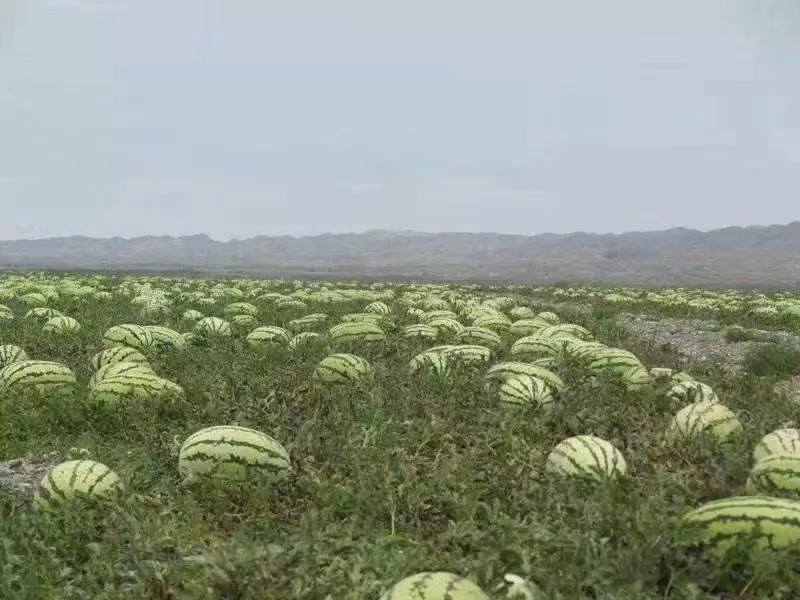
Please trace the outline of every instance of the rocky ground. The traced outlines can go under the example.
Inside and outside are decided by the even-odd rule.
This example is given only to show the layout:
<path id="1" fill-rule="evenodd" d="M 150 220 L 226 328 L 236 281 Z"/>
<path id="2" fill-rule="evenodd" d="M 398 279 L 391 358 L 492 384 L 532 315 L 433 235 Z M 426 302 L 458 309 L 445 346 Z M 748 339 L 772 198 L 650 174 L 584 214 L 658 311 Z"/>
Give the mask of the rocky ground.
<path id="1" fill-rule="evenodd" d="M 760 341 L 729 342 L 726 338 L 726 328 L 712 320 L 665 318 L 627 313 L 621 313 L 618 318 L 618 323 L 634 336 L 647 341 L 657 347 L 666 348 L 678 355 L 686 364 L 709 363 L 728 366 L 735 369 L 740 367 L 748 350 L 755 344 L 767 342 L 786 343 L 800 346 L 800 337 L 784 331 L 753 330 L 749 332 Z"/>
<path id="2" fill-rule="evenodd" d="M 4 461 L 0 461 L 0 491 L 11 490 L 27 495 L 32 495 L 36 490 L 42 478 L 55 464 L 51 459 L 36 459 L 28 457 L 26 458 L 17 458 Z"/>

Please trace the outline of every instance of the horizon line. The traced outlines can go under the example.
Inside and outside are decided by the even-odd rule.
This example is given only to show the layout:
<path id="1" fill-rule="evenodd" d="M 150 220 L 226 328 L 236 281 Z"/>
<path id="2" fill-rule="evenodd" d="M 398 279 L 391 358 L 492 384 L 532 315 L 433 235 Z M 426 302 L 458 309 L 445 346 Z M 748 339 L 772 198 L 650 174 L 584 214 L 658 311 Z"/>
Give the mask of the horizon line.
<path id="1" fill-rule="evenodd" d="M 180 235 L 170 234 L 147 234 L 128 236 L 113 235 L 101 236 L 91 236 L 79 234 L 50 236 L 33 238 L 0 239 L 0 243 L 53 241 L 74 239 L 101 240 L 119 240 L 128 241 L 146 238 L 161 238 L 181 239 L 202 237 L 214 242 L 221 243 L 240 242 L 263 238 L 288 238 L 297 240 L 333 236 L 354 236 L 380 233 L 422 235 L 490 235 L 514 237 L 564 236 L 579 235 L 604 237 L 611 236 L 620 236 L 634 234 L 661 233 L 679 230 L 700 233 L 710 233 L 727 230 L 766 229 L 774 227 L 786 227 L 800 224 L 800 219 L 784 223 L 774 223 L 766 225 L 734 225 L 703 229 L 685 226 L 673 226 L 660 229 L 632 230 L 620 232 L 600 232 L 572 231 L 564 233 L 544 232 L 530 234 L 520 233 L 506 233 L 491 231 L 429 231 L 410 229 L 399 229 L 377 228 L 346 232 L 330 232 L 302 235 L 280 234 L 260 234 L 239 238 L 217 239 L 204 232 Z"/>

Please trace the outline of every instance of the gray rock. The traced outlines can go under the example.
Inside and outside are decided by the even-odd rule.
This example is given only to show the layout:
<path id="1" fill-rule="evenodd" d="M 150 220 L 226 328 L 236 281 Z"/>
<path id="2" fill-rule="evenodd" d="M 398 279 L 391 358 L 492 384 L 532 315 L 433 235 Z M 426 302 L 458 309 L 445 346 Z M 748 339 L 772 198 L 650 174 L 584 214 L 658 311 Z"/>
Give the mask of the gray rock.
<path id="1" fill-rule="evenodd" d="M 0 489 L 11 490 L 27 496 L 33 495 L 38 488 L 41 480 L 44 476 L 56 463 L 52 461 L 28 457 L 23 458 L 16 458 L 0 462 Z"/>

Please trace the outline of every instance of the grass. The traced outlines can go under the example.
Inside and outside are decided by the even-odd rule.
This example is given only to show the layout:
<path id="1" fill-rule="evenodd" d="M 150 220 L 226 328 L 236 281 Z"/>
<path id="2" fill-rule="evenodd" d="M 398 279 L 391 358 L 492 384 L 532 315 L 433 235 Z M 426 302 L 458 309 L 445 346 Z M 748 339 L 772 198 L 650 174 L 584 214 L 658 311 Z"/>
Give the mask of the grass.
<path id="1" fill-rule="evenodd" d="M 749 341 L 754 341 L 760 339 L 757 333 L 753 331 L 737 325 L 733 325 L 725 329 L 725 338 L 728 343 L 735 343 Z"/>
<path id="2" fill-rule="evenodd" d="M 800 374 L 800 349 L 792 346 L 770 343 L 761 344 L 750 349 L 745 357 L 745 366 L 747 370 L 755 375 L 763 377 L 778 376 L 791 376 Z"/>
<path id="3" fill-rule="evenodd" d="M 774 397 L 759 369 L 786 369 L 788 353 L 769 349 L 742 375 L 713 374 L 707 381 L 744 423 L 745 434 L 724 447 L 704 439 L 678 447 L 666 445 L 663 433 L 674 411 L 656 386 L 632 393 L 611 377 L 592 382 L 577 365 L 565 364 L 559 373 L 570 385 L 552 413 L 500 409 L 493 391 L 484 389 L 481 369 L 460 369 L 441 386 L 408 374 L 408 360 L 426 346 L 401 340 L 395 327 L 386 345 L 352 348 L 374 364 L 374 379 L 353 389 L 321 390 L 312 385 L 311 372 L 324 353 L 313 348 L 296 356 L 281 350 L 256 353 L 240 337 L 151 357 L 154 370 L 186 388 L 186 402 L 167 405 L 126 403 L 113 409 L 90 409 L 86 394 L 90 357 L 100 349 L 103 331 L 114 324 L 146 321 L 124 296 L 101 302 L 60 301 L 55 306 L 84 324 L 77 337 L 59 341 L 43 335 L 38 326 L 19 318 L 2 324 L 0 342 L 21 344 L 32 357 L 60 361 L 76 371 L 80 386 L 67 398 L 9 394 L 0 405 L 0 459 L 54 452 L 65 461 L 75 447 L 115 469 L 128 489 L 118 508 L 81 504 L 52 512 L 34 511 L 26 498 L 0 491 L 0 598 L 315 599 L 356 600 L 375 598 L 403 576 L 424 570 L 446 570 L 468 575 L 488 591 L 496 589 L 507 572 L 535 581 L 548 598 L 678 599 L 701 598 L 794 598 L 800 591 L 800 577 L 793 554 L 746 560 L 737 555 L 717 562 L 673 542 L 676 519 L 705 501 L 744 493 L 752 448 L 762 435 L 800 416 L 792 402 Z M 239 424 L 270 433 L 289 449 L 295 469 L 293 477 L 273 488 L 255 480 L 239 490 L 216 485 L 183 485 L 176 469 L 179 442 L 197 429 L 215 424 Z M 631 475 L 615 483 L 598 484 L 554 478 L 543 470 L 548 452 L 563 438 L 587 432 L 608 439 L 625 454 Z M 613 323 L 613 309 L 590 316 L 583 310 L 568 314 L 591 328 L 602 341 L 623 346 L 632 343 Z M 298 315 L 259 301 L 259 323 L 282 325 Z M 306 312 L 328 312 L 335 317 L 362 309 L 366 301 L 327 305 L 310 302 Z M 670 366 L 670 357 L 659 350 L 640 348 L 641 358 L 653 366 Z M 189 305 L 178 304 L 159 322 L 186 331 L 177 318 Z M 494 360 L 507 359 L 511 339 L 506 337 Z M 536 298 L 522 295 L 517 302 L 533 305 Z M 20 316 L 26 308 L 4 300 Z M 207 314 L 221 314 L 221 307 L 201 308 Z M 397 311 L 396 325 L 407 324 Z"/>

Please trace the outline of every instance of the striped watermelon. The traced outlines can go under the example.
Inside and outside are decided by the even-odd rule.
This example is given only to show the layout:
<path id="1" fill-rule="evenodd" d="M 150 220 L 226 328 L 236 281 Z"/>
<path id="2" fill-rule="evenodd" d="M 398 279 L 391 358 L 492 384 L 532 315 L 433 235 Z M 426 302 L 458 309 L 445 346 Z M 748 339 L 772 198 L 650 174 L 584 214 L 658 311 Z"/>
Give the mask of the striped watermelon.
<path id="1" fill-rule="evenodd" d="M 142 326 L 134 324 L 124 324 L 110 327 L 104 334 L 104 340 L 106 347 L 121 346 L 129 346 L 141 351 L 146 351 L 152 347 L 154 343 L 154 339 L 152 334 Z"/>
<path id="2" fill-rule="evenodd" d="M 511 347 L 510 351 L 512 356 L 526 358 L 535 358 L 549 356 L 556 356 L 564 351 L 568 341 L 561 339 L 553 339 L 543 337 L 538 334 L 523 337 L 518 339 Z"/>
<path id="3" fill-rule="evenodd" d="M 608 347 L 601 343 L 593 341 L 586 341 L 576 340 L 565 345 L 565 349 L 570 355 L 575 357 L 584 361 L 591 361 L 604 352 Z"/>
<path id="4" fill-rule="evenodd" d="M 622 349 L 609 347 L 597 350 L 589 367 L 594 371 L 598 372 L 608 369 L 620 374 L 626 371 L 631 367 L 644 368 L 639 358 L 635 356 L 632 352 Z"/>
<path id="5" fill-rule="evenodd" d="M 483 590 L 470 580 L 455 574 L 447 572 L 423 572 L 402 579 L 381 596 L 380 600 L 492 600 Z"/>
<path id="6" fill-rule="evenodd" d="M 458 315 L 450 310 L 443 309 L 441 310 L 434 310 L 423 313 L 421 320 L 427 324 L 431 324 L 431 321 L 442 319 L 458 321 Z"/>
<path id="7" fill-rule="evenodd" d="M 374 301 L 366 306 L 364 309 L 364 312 L 369 313 L 374 313 L 380 315 L 388 315 L 391 311 L 388 305 L 383 302 L 379 301 Z"/>
<path id="8" fill-rule="evenodd" d="M 552 391 L 544 380 L 527 375 L 515 375 L 507 378 L 500 387 L 499 396 L 501 404 L 513 406 L 537 406 L 546 409 L 551 409 L 554 404 L 554 400 Z"/>
<path id="9" fill-rule="evenodd" d="M 265 348 L 269 346 L 282 347 L 286 347 L 291 339 L 291 333 L 287 330 L 281 327 L 275 326 L 263 326 L 255 329 L 246 336 L 246 341 L 251 348 Z"/>
<path id="10" fill-rule="evenodd" d="M 74 318 L 62 315 L 51 318 L 42 326 L 42 331 L 46 333 L 62 334 L 66 334 L 79 331 L 81 327 L 80 323 Z"/>
<path id="11" fill-rule="evenodd" d="M 269 476 L 273 481 L 278 481 L 288 476 L 292 469 L 290 457 L 285 448 L 271 436 L 250 428 L 235 426 L 215 426 L 203 429 L 191 435 L 183 442 L 179 454 L 178 470 L 183 477 L 191 479 L 209 476 L 235 481 L 243 481 L 256 474 Z"/>
<path id="12" fill-rule="evenodd" d="M 545 321 L 551 325 L 556 325 L 560 323 L 560 318 L 554 313 L 549 311 L 545 311 L 540 313 L 535 318 Z"/>
<path id="13" fill-rule="evenodd" d="M 189 309 L 182 314 L 181 319 L 185 321 L 195 322 L 200 320 L 204 318 L 203 313 L 193 309 Z"/>
<path id="14" fill-rule="evenodd" d="M 424 308 L 428 311 L 434 312 L 437 311 L 447 311 L 449 305 L 448 301 L 442 298 L 433 297 L 427 299 L 424 303 Z"/>
<path id="15" fill-rule="evenodd" d="M 441 351 L 449 358 L 456 362 L 467 365 L 481 364 L 489 361 L 491 357 L 491 350 L 484 346 L 476 345 L 463 344 L 459 345 L 452 345 Z"/>
<path id="16" fill-rule="evenodd" d="M 226 306 L 223 310 L 224 314 L 229 317 L 236 315 L 246 315 L 254 317 L 258 315 L 258 308 L 253 304 L 246 302 L 235 302 Z"/>
<path id="17" fill-rule="evenodd" d="M 445 355 L 447 350 L 453 346 L 438 346 L 420 353 L 414 356 L 409 363 L 409 367 L 412 372 L 424 367 L 426 367 L 433 362 L 439 362 L 446 363 Z"/>
<path id="18" fill-rule="evenodd" d="M 508 331 L 512 324 L 511 320 L 500 312 L 496 314 L 488 314 L 478 317 L 473 321 L 472 325 L 476 327 L 486 328 L 500 333 L 504 333 Z"/>
<path id="19" fill-rule="evenodd" d="M 705 431 L 719 440 L 724 440 L 733 435 L 740 433 L 743 429 L 741 423 L 733 412 L 725 406 L 717 402 L 706 402 L 697 402 L 684 407 L 676 414 L 667 431 L 668 438 L 673 441 L 692 438 Z"/>
<path id="20" fill-rule="evenodd" d="M 612 444 L 601 438 L 590 435 L 579 435 L 567 439 L 559 443 L 548 456 L 546 464 L 546 471 L 557 474 L 592 478 L 598 480 L 609 478 L 615 478 L 626 473 L 627 465 L 623 455 Z"/>
<path id="21" fill-rule="evenodd" d="M 59 363 L 48 361 L 26 360 L 12 363 L 0 370 L 0 391 L 7 391 L 13 389 L 33 388 L 41 393 L 70 388 L 76 383 L 75 375 L 69 368 Z"/>
<path id="22" fill-rule="evenodd" d="M 620 375 L 628 390 L 637 390 L 651 383 L 651 379 L 649 371 L 643 366 L 634 366 L 623 370 Z"/>
<path id="23" fill-rule="evenodd" d="M 37 307 L 29 310 L 22 318 L 26 320 L 37 320 L 44 322 L 55 317 L 64 316 L 59 310 L 48 307 Z"/>
<path id="24" fill-rule="evenodd" d="M 349 313 L 341 316 L 341 322 L 347 323 L 350 322 L 358 322 L 356 323 L 366 322 L 373 323 L 379 326 L 386 321 L 386 318 L 382 315 L 374 313 Z"/>
<path id="25" fill-rule="evenodd" d="M 143 328 L 151 333 L 154 341 L 154 346 L 163 349 L 183 349 L 186 345 L 186 341 L 182 334 L 175 330 L 165 326 L 160 326 L 150 325 Z"/>
<path id="26" fill-rule="evenodd" d="M 503 362 L 493 365 L 487 372 L 485 378 L 490 381 L 503 381 L 508 377 L 520 375 L 527 375 L 541 379 L 546 382 L 553 392 L 557 392 L 562 391 L 565 387 L 563 380 L 551 370 L 543 366 L 531 363 L 513 362 Z"/>
<path id="27" fill-rule="evenodd" d="M 96 499 L 111 499 L 114 495 L 123 491 L 124 487 L 118 475 L 108 467 L 98 462 L 87 460 L 71 460 L 59 464 L 54 467 L 44 476 L 36 493 L 34 500 L 40 508 L 51 508 L 56 505 L 71 501 L 75 498 L 80 497 Z"/>
<path id="28" fill-rule="evenodd" d="M 297 334 L 289 340 L 288 345 L 289 350 L 293 351 L 297 351 L 304 347 L 320 342 L 323 338 L 317 333 L 308 331 L 304 331 Z"/>
<path id="29" fill-rule="evenodd" d="M 117 362 L 131 362 L 135 363 L 148 364 L 147 358 L 136 349 L 128 346 L 115 346 L 99 352 L 92 357 L 91 364 L 93 369 L 98 370 L 106 365 Z"/>
<path id="30" fill-rule="evenodd" d="M 800 455 L 800 430 L 793 428 L 786 428 L 776 430 L 764 436 L 758 443 L 753 451 L 753 459 L 757 462 L 773 455 Z"/>
<path id="31" fill-rule="evenodd" d="M 450 363 L 447 357 L 444 353 L 435 351 L 429 351 L 418 354 L 414 357 L 410 364 L 411 371 L 424 371 L 434 375 L 436 378 L 444 379 L 448 377 L 450 373 Z"/>
<path id="32" fill-rule="evenodd" d="M 139 363 L 119 361 L 119 362 L 108 363 L 100 367 L 92 376 L 89 381 L 88 385 L 90 390 L 106 378 L 124 376 L 128 378 L 130 384 L 145 383 L 159 377 L 147 363 Z"/>
<path id="33" fill-rule="evenodd" d="M 300 331 L 313 328 L 326 322 L 330 317 L 324 313 L 313 313 L 308 315 L 289 321 L 287 326 L 294 331 Z"/>
<path id="34" fill-rule="evenodd" d="M 684 515 L 680 522 L 681 542 L 700 542 L 707 546 L 711 554 L 722 555 L 731 547 L 746 540 L 752 540 L 759 549 L 778 549 L 796 545 L 800 540 L 800 501 L 787 499 L 755 496 L 740 496 L 713 501 L 699 507 Z"/>
<path id="35" fill-rule="evenodd" d="M 287 311 L 302 311 L 308 309 L 308 305 L 303 301 L 291 298 L 279 300 L 276 303 L 276 307 L 282 310 Z"/>
<path id="36" fill-rule="evenodd" d="M 331 355 L 324 358 L 315 369 L 313 376 L 317 381 L 327 384 L 344 384 L 359 381 L 371 374 L 372 369 L 369 363 L 363 358 L 357 355 L 340 353 Z"/>
<path id="37" fill-rule="evenodd" d="M 28 306 L 37 307 L 44 307 L 48 301 L 46 297 L 42 294 L 38 292 L 30 292 L 19 297 L 21 301 Z"/>
<path id="38" fill-rule="evenodd" d="M 0 371 L 6 366 L 12 363 L 29 360 L 27 353 L 21 348 L 15 345 L 0 345 Z"/>
<path id="39" fill-rule="evenodd" d="M 406 314 L 413 319 L 422 320 L 426 320 L 426 315 L 425 311 L 415 307 L 410 307 L 406 310 Z"/>
<path id="40" fill-rule="evenodd" d="M 455 335 L 455 340 L 464 344 L 474 344 L 494 348 L 499 346 L 503 343 L 501 337 L 494 331 L 484 327 L 470 326 L 465 328 Z"/>
<path id="41" fill-rule="evenodd" d="M 712 403 L 719 403 L 719 398 L 711 387 L 704 383 L 692 380 L 684 380 L 676 383 L 668 390 L 667 397 L 676 402 L 682 404 L 706 401 Z"/>
<path id="42" fill-rule="evenodd" d="M 236 327 L 240 329 L 250 329 L 257 325 L 257 320 L 254 316 L 247 314 L 239 314 L 231 316 L 230 321 L 231 325 Z"/>
<path id="43" fill-rule="evenodd" d="M 763 458 L 755 464 L 747 481 L 747 493 L 753 495 L 764 494 L 774 496 L 798 497 L 800 493 L 800 455 L 778 454 Z"/>
<path id="44" fill-rule="evenodd" d="M 169 398 L 183 398 L 185 394 L 182 387 L 166 379 L 157 376 L 153 377 L 135 377 L 129 374 L 106 376 L 91 388 L 89 396 L 92 401 L 99 404 L 115 405 L 123 398 L 128 397 L 140 400 L 151 400 Z"/>
<path id="45" fill-rule="evenodd" d="M 195 324 L 193 330 L 199 337 L 208 339 L 217 338 L 228 338 L 232 336 L 231 324 L 226 320 L 216 317 L 204 317 Z"/>
<path id="46" fill-rule="evenodd" d="M 464 330 L 465 326 L 456 319 L 449 317 L 438 317 L 426 321 L 426 324 L 436 329 L 439 335 L 456 334 Z"/>
<path id="47" fill-rule="evenodd" d="M 412 324 L 404 328 L 401 333 L 402 337 L 408 339 L 418 338 L 425 339 L 435 339 L 438 335 L 438 331 L 436 328 L 426 324 Z"/>
<path id="48" fill-rule="evenodd" d="M 354 342 L 380 342 L 386 340 L 386 335 L 382 329 L 376 324 L 369 322 L 345 322 L 334 326 L 329 329 L 329 337 L 332 343 L 339 344 Z"/>
<path id="49" fill-rule="evenodd" d="M 516 319 L 533 319 L 535 316 L 535 312 L 531 308 L 523 306 L 514 306 L 509 312 L 510 316 Z"/>
<path id="50" fill-rule="evenodd" d="M 514 336 L 523 336 L 534 335 L 551 324 L 544 320 L 533 318 L 523 318 L 512 323 L 509 329 L 509 333 Z"/>
<path id="51" fill-rule="evenodd" d="M 563 324 L 550 325 L 540 330 L 537 334 L 545 338 L 561 338 L 563 337 L 581 339 L 579 340 L 589 341 L 593 339 L 593 335 L 585 328 L 579 325 L 570 323 L 561 323 Z"/>

